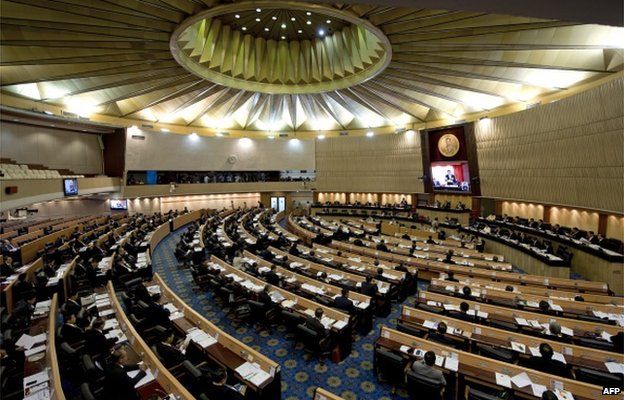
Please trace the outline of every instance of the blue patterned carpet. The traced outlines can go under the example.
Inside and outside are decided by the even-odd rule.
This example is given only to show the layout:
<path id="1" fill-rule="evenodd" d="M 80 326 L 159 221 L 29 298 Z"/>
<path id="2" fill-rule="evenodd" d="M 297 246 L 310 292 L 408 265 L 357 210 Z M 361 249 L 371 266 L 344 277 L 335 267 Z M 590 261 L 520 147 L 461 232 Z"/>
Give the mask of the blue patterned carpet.
<path id="1" fill-rule="evenodd" d="M 348 400 L 354 399 L 363 400 L 375 399 L 382 400 L 407 398 L 407 393 L 400 388 L 394 396 L 391 392 L 391 386 L 378 382 L 373 370 L 373 345 L 379 334 L 379 329 L 382 325 L 396 327 L 396 319 L 400 312 L 400 304 L 393 305 L 391 314 L 386 318 L 375 318 L 376 327 L 366 337 L 357 336 L 350 356 L 338 364 L 326 360 L 323 366 L 316 360 L 307 361 L 300 346 L 294 346 L 294 341 L 285 337 L 285 327 L 279 326 L 270 333 L 264 332 L 259 333 L 250 325 L 243 325 L 236 329 L 209 292 L 197 294 L 192 291 L 193 283 L 190 271 L 177 269 L 174 254 L 175 245 L 184 228 L 169 235 L 156 249 L 153 256 L 153 268 L 165 281 L 185 302 L 228 333 L 259 351 L 280 364 L 282 373 L 282 400 L 312 399 L 314 388 L 320 386 Z M 413 298 L 408 298 L 405 304 L 413 304 Z"/>

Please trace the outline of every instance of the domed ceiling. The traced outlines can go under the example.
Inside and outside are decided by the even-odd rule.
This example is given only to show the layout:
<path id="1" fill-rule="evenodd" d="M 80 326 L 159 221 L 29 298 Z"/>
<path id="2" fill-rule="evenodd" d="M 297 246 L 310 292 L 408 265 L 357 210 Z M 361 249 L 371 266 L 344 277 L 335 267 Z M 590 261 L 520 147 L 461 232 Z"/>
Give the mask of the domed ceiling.
<path id="1" fill-rule="evenodd" d="M 471 12 L 334 4 L 318 4 L 289 1 L 128 0 L 2 0 L 1 9 L 0 86 L 5 93 L 59 106 L 80 116 L 95 114 L 199 128 L 260 130 L 269 132 L 361 129 L 453 119 L 532 99 L 604 77 L 622 69 L 624 34 L 623 28 Z"/>

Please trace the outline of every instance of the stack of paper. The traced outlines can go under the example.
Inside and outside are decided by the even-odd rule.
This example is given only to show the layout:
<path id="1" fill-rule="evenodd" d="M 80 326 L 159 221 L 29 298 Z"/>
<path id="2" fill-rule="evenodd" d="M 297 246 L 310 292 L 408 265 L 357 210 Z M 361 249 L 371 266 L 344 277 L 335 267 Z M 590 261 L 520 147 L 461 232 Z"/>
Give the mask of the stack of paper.
<path id="1" fill-rule="evenodd" d="M 294 301 L 290 300 L 284 300 L 281 304 L 283 307 L 288 308 L 293 308 L 296 303 Z"/>
<path id="2" fill-rule="evenodd" d="M 144 377 L 133 387 L 138 388 L 139 388 L 155 380 L 155 377 L 149 369 L 145 371 L 146 373 L 145 377 Z M 131 378 L 133 378 L 138 375 L 140 370 L 133 370 L 135 371 L 131 371 L 127 372 L 127 375 Z"/>
<path id="3" fill-rule="evenodd" d="M 27 350 L 31 349 L 35 344 L 41 343 L 46 341 L 47 337 L 46 332 L 35 336 L 31 336 L 27 334 L 23 334 L 18 340 L 15 344 L 17 347 L 21 347 Z"/>
<path id="4" fill-rule="evenodd" d="M 256 386 L 259 386 L 271 378 L 270 374 L 262 370 L 259 365 L 254 363 L 246 362 L 234 370 L 246 380 L 252 383 Z"/>

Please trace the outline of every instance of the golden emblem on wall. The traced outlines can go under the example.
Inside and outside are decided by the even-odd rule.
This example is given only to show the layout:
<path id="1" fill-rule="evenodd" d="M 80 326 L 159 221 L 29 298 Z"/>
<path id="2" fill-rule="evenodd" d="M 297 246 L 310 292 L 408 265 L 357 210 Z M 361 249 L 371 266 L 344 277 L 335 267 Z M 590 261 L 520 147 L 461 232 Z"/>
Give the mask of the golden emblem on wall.
<path id="1" fill-rule="evenodd" d="M 451 134 L 445 134 L 438 140 L 438 148 L 441 154 L 446 157 L 452 157 L 454 156 L 459 152 L 460 144 L 458 139 L 455 135 Z"/>

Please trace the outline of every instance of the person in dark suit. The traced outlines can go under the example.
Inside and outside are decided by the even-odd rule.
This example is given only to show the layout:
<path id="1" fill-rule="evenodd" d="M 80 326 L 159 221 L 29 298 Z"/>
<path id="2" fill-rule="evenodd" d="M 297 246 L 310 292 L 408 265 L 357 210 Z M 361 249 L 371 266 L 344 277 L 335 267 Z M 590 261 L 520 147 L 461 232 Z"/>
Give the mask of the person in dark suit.
<path id="1" fill-rule="evenodd" d="M 465 302 L 461 302 L 459 307 L 459 311 L 450 311 L 449 313 L 449 317 L 460 319 L 464 321 L 470 322 L 474 322 L 475 319 L 474 316 L 468 314 L 469 308 L 469 304 Z"/>
<path id="2" fill-rule="evenodd" d="M 13 259 L 10 257 L 6 257 L 0 265 L 0 276 L 5 277 L 11 276 L 12 275 L 16 272 L 13 265 Z"/>
<path id="3" fill-rule="evenodd" d="M 297 246 L 297 244 L 293 243 L 290 248 L 288 253 L 294 256 L 299 256 L 300 254 L 300 252 Z"/>
<path id="4" fill-rule="evenodd" d="M 386 245 L 384 240 L 382 240 L 377 244 L 376 249 L 379 251 L 388 252 L 388 249 Z"/>
<path id="5" fill-rule="evenodd" d="M 175 335 L 172 331 L 170 332 L 168 331 L 163 334 L 162 340 L 156 346 L 158 354 L 160 357 L 165 367 L 170 368 L 180 364 L 185 361 L 185 357 L 181 350 L 174 346 Z"/>
<path id="6" fill-rule="evenodd" d="M 23 298 L 16 302 L 14 307 L 12 311 L 10 320 L 13 327 L 18 328 L 22 328 L 28 326 L 32 314 L 34 310 L 34 306 L 36 302 L 36 294 L 33 290 L 24 294 Z"/>
<path id="7" fill-rule="evenodd" d="M 81 328 L 76 325 L 76 314 L 70 313 L 65 315 L 65 321 L 61 329 L 61 334 L 63 338 L 67 343 L 71 344 L 76 343 L 84 339 L 84 332 Z"/>
<path id="8" fill-rule="evenodd" d="M 428 244 L 438 244 L 433 240 L 432 236 L 429 236 L 426 242 Z"/>
<path id="9" fill-rule="evenodd" d="M 227 384 L 227 380 L 228 378 L 226 370 L 222 368 L 220 368 L 215 371 L 211 373 L 212 377 L 212 382 L 205 388 L 205 393 L 209 399 L 214 399 L 243 400 L 245 397 L 237 390 L 233 387 Z"/>
<path id="10" fill-rule="evenodd" d="M 272 299 L 270 295 L 271 285 L 266 284 L 260 294 L 258 298 L 259 302 L 263 303 L 265 307 L 266 310 L 268 310 L 274 306 L 273 300 Z"/>
<path id="11" fill-rule="evenodd" d="M 323 308 L 316 308 L 314 316 L 308 316 L 305 323 L 306 327 L 316 332 L 318 338 L 322 338 L 327 336 L 327 330 L 321 322 L 323 315 Z"/>
<path id="12" fill-rule="evenodd" d="M 454 282 L 459 282 L 459 280 L 458 279 L 454 277 L 454 272 L 452 271 L 448 271 L 447 276 L 445 280 L 447 281 Z"/>
<path id="13" fill-rule="evenodd" d="M 107 366 L 105 370 L 105 383 L 104 387 L 107 394 L 106 398 L 121 400 L 138 400 L 139 396 L 134 386 L 146 375 L 145 368 L 145 364 L 127 364 L 127 355 L 125 349 L 122 348 L 111 353 L 111 361 Z M 139 373 L 134 378 L 130 378 L 126 372 L 140 369 Z"/>
<path id="14" fill-rule="evenodd" d="M 84 334 L 86 351 L 91 355 L 102 354 L 108 354 L 116 343 L 116 338 L 106 338 L 103 330 L 105 323 L 104 319 L 100 318 L 96 318 L 93 322 L 90 328 L 86 330 Z"/>
<path id="15" fill-rule="evenodd" d="M 75 293 L 69 297 L 66 301 L 64 305 L 64 309 L 66 313 L 78 314 L 81 311 L 82 307 L 78 301 L 78 295 L 79 294 Z"/>
<path id="16" fill-rule="evenodd" d="M 449 264 L 456 264 L 456 263 L 452 258 L 454 254 L 453 250 L 448 250 L 443 261 L 444 263 Z"/>
<path id="17" fill-rule="evenodd" d="M 342 287 L 341 294 L 334 299 L 334 303 L 335 307 L 340 309 L 346 311 L 351 314 L 355 311 L 355 307 L 352 301 L 348 298 L 349 290 Z"/>
<path id="18" fill-rule="evenodd" d="M 275 265 L 271 265 L 270 270 L 264 274 L 265 280 L 270 284 L 275 285 L 279 285 L 280 279 L 276 272 L 276 267 Z"/>
<path id="19" fill-rule="evenodd" d="M 540 356 L 531 357 L 529 363 L 532 368 L 546 373 L 567 378 L 574 378 L 571 372 L 563 362 L 553 359 L 554 352 L 551 346 L 546 343 L 542 343 L 539 347 Z"/>
<path id="20" fill-rule="evenodd" d="M 361 287 L 361 293 L 368 296 L 373 297 L 377 294 L 378 288 L 376 284 L 372 283 L 372 276 L 368 276 L 365 278 L 365 282 L 362 282 Z"/>

